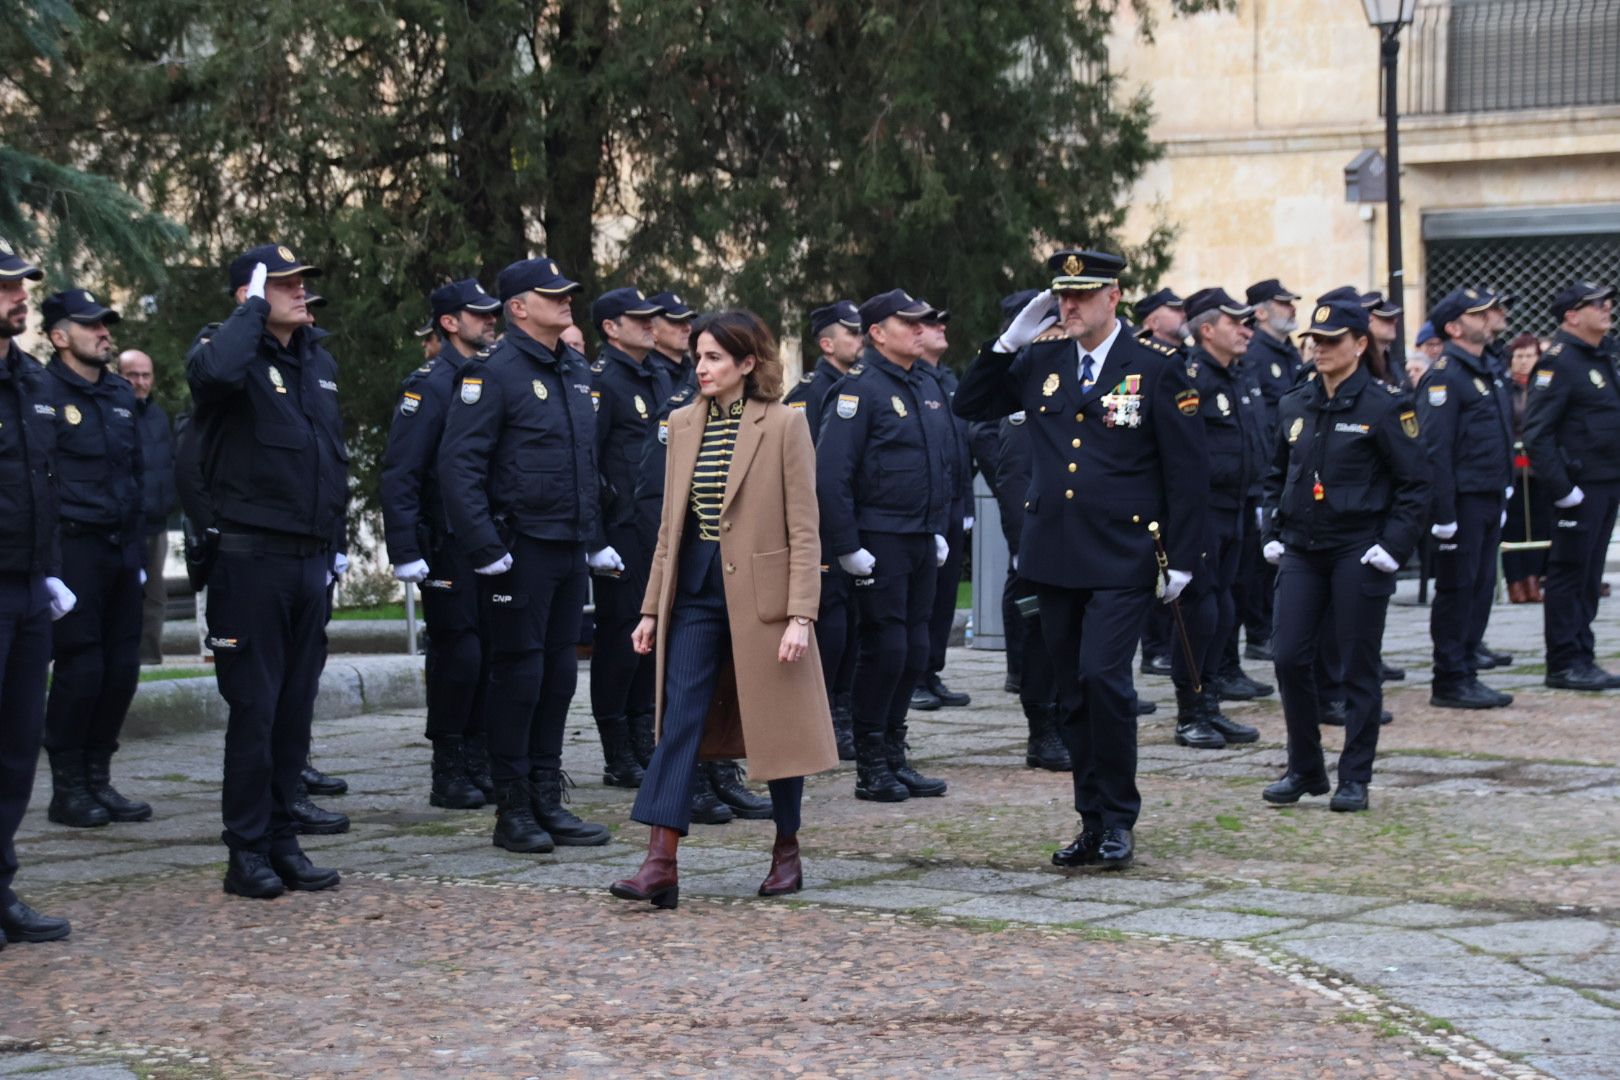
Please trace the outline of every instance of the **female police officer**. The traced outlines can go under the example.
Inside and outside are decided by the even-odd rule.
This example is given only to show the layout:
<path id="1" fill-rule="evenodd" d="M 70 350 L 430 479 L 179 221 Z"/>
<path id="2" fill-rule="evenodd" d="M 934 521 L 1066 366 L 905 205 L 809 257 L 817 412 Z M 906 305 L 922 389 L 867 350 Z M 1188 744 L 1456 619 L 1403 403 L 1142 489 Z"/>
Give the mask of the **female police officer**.
<path id="1" fill-rule="evenodd" d="M 1388 602 L 1395 589 L 1395 573 L 1417 544 L 1430 498 L 1430 476 L 1414 408 L 1407 393 L 1373 378 L 1367 362 L 1371 343 L 1366 312 L 1358 302 L 1333 301 L 1319 305 L 1305 334 L 1315 342 L 1316 375 L 1282 398 L 1274 459 L 1265 489 L 1265 558 L 1277 566 L 1275 662 L 1289 736 L 1286 776 L 1264 789 L 1265 801 L 1283 805 L 1329 791 L 1321 744 L 1313 664 L 1319 635 L 1324 631 L 1337 637 L 1343 661 L 1348 715 L 1332 810 L 1365 810 L 1381 710 L 1379 651 Z"/>

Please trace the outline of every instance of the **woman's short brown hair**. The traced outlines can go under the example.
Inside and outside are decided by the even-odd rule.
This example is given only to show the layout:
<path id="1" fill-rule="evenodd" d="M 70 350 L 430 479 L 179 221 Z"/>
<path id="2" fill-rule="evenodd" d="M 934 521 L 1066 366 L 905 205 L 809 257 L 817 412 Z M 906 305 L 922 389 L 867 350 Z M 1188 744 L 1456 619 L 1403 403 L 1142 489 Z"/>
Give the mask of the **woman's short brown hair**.
<path id="1" fill-rule="evenodd" d="M 775 338 L 761 319 L 750 310 L 736 309 L 702 315 L 695 323 L 690 333 L 689 349 L 693 356 L 697 354 L 699 337 L 705 333 L 711 335 L 722 350 L 738 362 L 752 355 L 756 362 L 753 370 L 745 376 L 745 397 L 764 402 L 780 401 L 783 391 L 783 369 Z"/>

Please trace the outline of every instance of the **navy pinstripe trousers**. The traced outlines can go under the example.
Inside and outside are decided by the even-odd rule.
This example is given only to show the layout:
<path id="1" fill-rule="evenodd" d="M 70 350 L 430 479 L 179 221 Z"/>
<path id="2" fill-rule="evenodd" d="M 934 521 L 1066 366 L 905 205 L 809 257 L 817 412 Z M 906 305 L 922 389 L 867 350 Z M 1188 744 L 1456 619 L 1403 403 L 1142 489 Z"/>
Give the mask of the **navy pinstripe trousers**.
<path id="1" fill-rule="evenodd" d="M 666 638 L 664 708 L 660 736 L 632 810 L 631 819 L 646 825 L 669 827 L 686 836 L 691 819 L 691 792 L 705 720 L 725 657 L 730 653 L 731 640 L 717 543 L 695 538 L 696 527 L 689 523 L 688 538 L 682 547 L 675 599 Z M 791 836 L 799 830 L 803 777 L 768 781 L 778 834 Z"/>

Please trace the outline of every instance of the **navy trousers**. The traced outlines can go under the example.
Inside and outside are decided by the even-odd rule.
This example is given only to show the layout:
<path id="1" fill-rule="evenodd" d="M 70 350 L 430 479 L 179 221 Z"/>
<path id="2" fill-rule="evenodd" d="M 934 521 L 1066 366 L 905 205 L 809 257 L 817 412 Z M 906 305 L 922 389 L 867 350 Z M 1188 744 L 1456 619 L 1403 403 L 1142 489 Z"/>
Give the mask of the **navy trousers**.
<path id="1" fill-rule="evenodd" d="M 816 637 L 829 698 L 834 699 L 851 691 L 856 657 L 856 613 L 852 595 L 852 578 L 835 562 L 822 569 L 819 612 Z"/>
<path id="2" fill-rule="evenodd" d="M 631 819 L 646 825 L 671 828 L 686 836 L 691 818 L 691 791 L 707 714 L 724 662 L 731 652 L 731 639 L 717 542 L 694 539 L 696 529 L 692 527 L 680 553 L 676 594 L 666 639 L 664 709 L 658 740 L 632 810 Z M 768 781 L 778 835 L 793 835 L 799 830 L 803 777 Z"/>
<path id="3" fill-rule="evenodd" d="M 1584 501 L 1576 507 L 1555 510 L 1544 597 L 1544 624 L 1548 671 L 1555 672 L 1594 662 L 1595 642 L 1591 627 L 1597 613 L 1608 542 L 1613 531 L 1620 502 L 1620 485 L 1593 484 L 1590 488 L 1583 487 Z"/>
<path id="4" fill-rule="evenodd" d="M 595 606 L 595 626 L 591 660 L 590 691 L 593 717 L 600 720 L 651 715 L 654 709 L 655 665 L 651 657 L 644 658 L 634 652 L 630 640 L 640 617 L 640 608 L 646 587 L 653 552 L 644 549 L 638 530 L 632 525 L 609 527 L 606 537 L 625 563 L 625 569 L 618 575 L 597 574 L 592 577 Z"/>
<path id="5" fill-rule="evenodd" d="M 1236 625 L 1233 585 L 1237 572 L 1240 529 L 1239 510 L 1213 509 L 1207 514 L 1206 531 L 1207 556 L 1205 561 L 1208 572 L 1203 583 L 1196 574 L 1184 595 L 1181 607 L 1194 662 L 1199 666 L 1196 673 L 1189 669 L 1186 649 L 1174 641 L 1171 653 L 1172 677 L 1176 689 L 1184 695 L 1190 693 L 1195 681 L 1206 686 L 1219 672 L 1224 662 L 1224 644 Z"/>
<path id="6" fill-rule="evenodd" d="M 1321 704 L 1316 679 L 1319 640 L 1336 639 L 1343 670 L 1343 691 L 1347 706 L 1344 748 L 1339 759 L 1338 780 L 1370 782 L 1379 732 L 1382 697 L 1379 654 L 1389 601 L 1395 590 L 1396 578 L 1359 562 L 1366 545 L 1343 551 L 1285 552 L 1279 565 L 1276 603 L 1275 666 L 1288 735 L 1288 770 L 1303 776 L 1324 776 L 1326 771 L 1321 748 L 1319 710 Z"/>
<path id="7" fill-rule="evenodd" d="M 1059 712 L 1072 759 L 1075 808 L 1087 826 L 1134 828 L 1142 804 L 1136 783 L 1137 724 L 1131 662 L 1154 598 L 1150 588 L 1070 589 L 1036 584 L 1042 632 L 1055 674 Z"/>
<path id="8" fill-rule="evenodd" d="M 945 564 L 937 569 L 933 606 L 929 621 L 929 654 L 926 673 L 937 675 L 944 670 L 949 639 L 956 611 L 958 592 L 966 556 L 966 533 L 963 527 L 965 508 L 960 506 L 952 512 L 946 537 L 949 550 Z"/>
<path id="9" fill-rule="evenodd" d="M 877 560 L 873 575 L 853 580 L 853 589 L 859 613 L 859 643 L 852 698 L 856 739 L 902 733 L 912 692 L 928 664 L 930 619 L 937 576 L 935 544 L 931 535 L 861 532 L 861 544 Z"/>
<path id="10" fill-rule="evenodd" d="M 1451 689 L 1476 677 L 1475 653 L 1482 643 L 1491 608 L 1496 578 L 1496 555 L 1501 536 L 1500 522 L 1504 501 L 1501 492 L 1457 494 L 1456 501 L 1458 532 L 1449 540 L 1437 541 L 1434 554 L 1435 593 L 1431 611 L 1431 635 L 1434 647 L 1434 689 Z"/>
<path id="11" fill-rule="evenodd" d="M 474 569 L 456 544 L 446 536 L 429 555 L 430 576 L 419 585 L 428 635 L 426 654 L 427 712 L 425 736 L 430 740 L 446 737 L 466 737 L 484 732 L 484 699 L 488 674 L 488 657 L 479 610 L 479 591 Z"/>
<path id="12" fill-rule="evenodd" d="M 116 751 L 121 729 L 138 684 L 140 661 L 139 652 L 144 596 L 139 577 L 140 567 L 125 548 L 99 535 L 64 532 L 61 540 L 63 581 L 79 600 L 73 611 L 52 625 L 54 670 L 46 711 L 44 744 L 47 750 L 81 752 L 89 748 Z"/>
<path id="13" fill-rule="evenodd" d="M 16 899 L 11 887 L 19 866 L 13 839 L 30 800 L 41 740 L 48 666 L 52 639 L 49 598 L 42 578 L 22 574 L 0 573 L 0 906 L 8 906 Z"/>

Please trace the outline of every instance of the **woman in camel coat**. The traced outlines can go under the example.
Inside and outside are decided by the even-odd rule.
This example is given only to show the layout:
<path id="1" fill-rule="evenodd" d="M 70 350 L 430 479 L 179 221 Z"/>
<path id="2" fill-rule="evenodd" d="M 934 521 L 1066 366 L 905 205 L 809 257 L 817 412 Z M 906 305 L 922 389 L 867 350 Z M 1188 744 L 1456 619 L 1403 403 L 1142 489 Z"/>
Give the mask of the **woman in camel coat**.
<path id="1" fill-rule="evenodd" d="M 693 326 L 692 339 L 700 397 L 668 418 L 665 498 L 659 534 L 634 645 L 640 653 L 657 652 L 659 740 L 632 812 L 632 819 L 651 826 L 647 858 L 636 876 L 612 884 L 613 895 L 675 908 L 678 898 L 676 849 L 690 822 L 690 783 L 699 758 L 747 757 L 752 777 L 769 781 L 777 834 L 761 896 L 796 891 L 803 883 L 796 838 L 804 776 L 837 766 L 836 746 L 813 630 L 820 596 L 820 550 L 813 442 L 803 413 L 781 405 L 782 371 L 774 340 L 762 321 L 745 310 L 706 315 Z"/>

